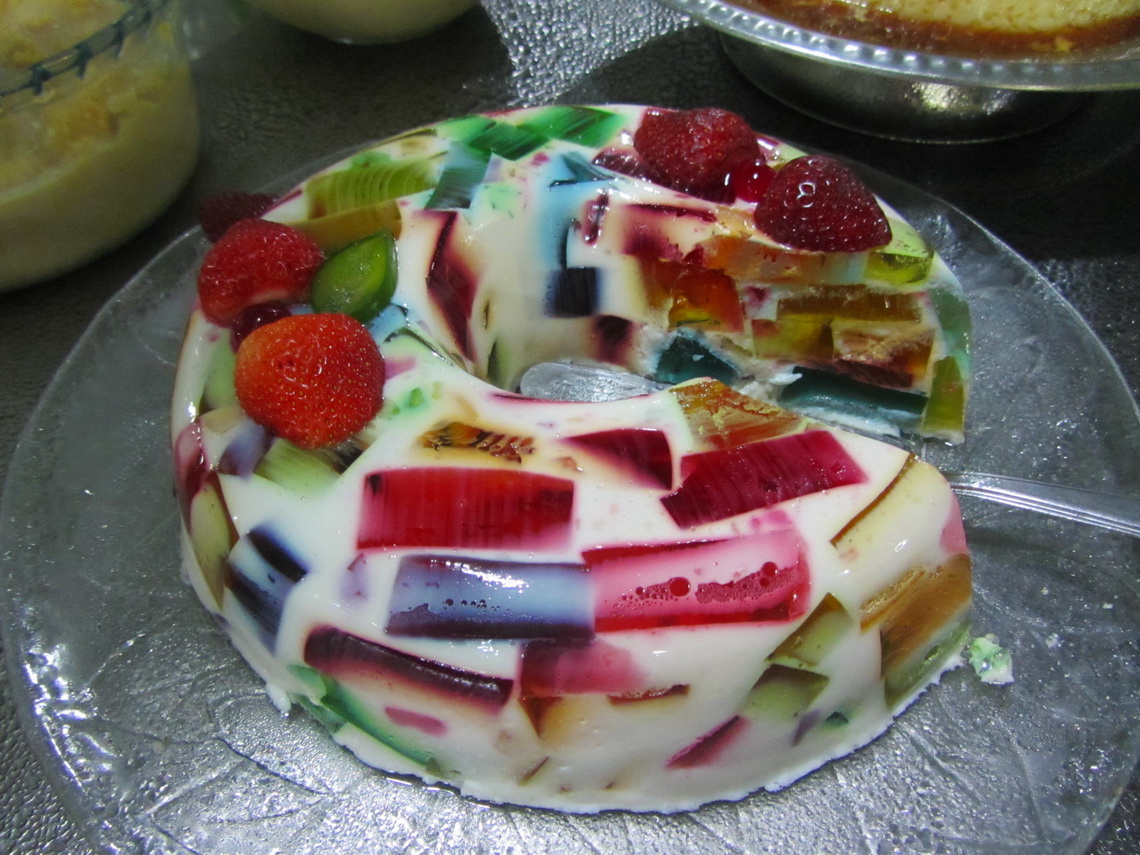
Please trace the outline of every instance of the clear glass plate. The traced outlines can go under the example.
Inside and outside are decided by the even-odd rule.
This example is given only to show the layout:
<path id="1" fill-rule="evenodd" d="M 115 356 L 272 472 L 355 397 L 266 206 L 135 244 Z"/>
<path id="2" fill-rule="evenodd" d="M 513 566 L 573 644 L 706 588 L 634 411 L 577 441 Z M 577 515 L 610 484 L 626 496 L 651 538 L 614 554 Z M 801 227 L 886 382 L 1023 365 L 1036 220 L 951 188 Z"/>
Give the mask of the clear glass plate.
<path id="1" fill-rule="evenodd" d="M 974 501 L 964 503 L 976 565 L 975 633 L 993 632 L 1014 653 L 1015 684 L 991 687 L 961 668 L 925 694 L 884 737 L 784 790 L 670 816 L 611 813 L 588 817 L 480 804 L 443 789 L 391 778 L 360 765 L 299 710 L 282 716 L 180 578 L 177 511 L 171 487 L 167 413 L 169 390 L 204 238 L 195 230 L 163 252 L 102 311 L 51 384 L 16 449 L 0 510 L 3 631 L 14 690 L 30 739 L 76 820 L 106 851 L 162 853 L 495 852 L 909 853 L 1083 853 L 1134 770 L 1140 743 L 1140 594 L 1137 589 L 1138 543 L 1126 537 Z M 922 453 L 943 465 L 1140 493 L 1140 414 L 1113 362 L 1083 321 L 1030 267 L 976 224 L 939 202 L 891 179 L 870 175 L 874 187 L 932 238 L 964 281 L 975 313 L 977 372 L 969 441 L 959 449 L 931 446 Z"/>
<path id="2" fill-rule="evenodd" d="M 1140 39 L 1133 39 L 1095 51 L 1075 53 L 1060 57 L 967 58 L 879 46 L 818 32 L 719 0 L 658 0 L 664 4 L 726 34 L 754 44 L 805 57 L 813 57 L 839 66 L 884 74 L 929 79 L 943 83 L 1038 91 L 1096 91 L 1140 87 Z"/>

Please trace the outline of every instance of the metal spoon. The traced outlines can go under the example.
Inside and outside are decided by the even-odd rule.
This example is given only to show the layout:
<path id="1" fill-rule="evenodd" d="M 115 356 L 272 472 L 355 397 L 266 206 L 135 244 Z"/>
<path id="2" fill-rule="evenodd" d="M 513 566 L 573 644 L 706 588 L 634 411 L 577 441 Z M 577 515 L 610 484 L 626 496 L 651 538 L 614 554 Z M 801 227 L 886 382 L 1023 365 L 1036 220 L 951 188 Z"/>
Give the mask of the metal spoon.
<path id="1" fill-rule="evenodd" d="M 957 494 L 971 496 L 1072 521 L 1080 522 L 1140 538 L 1140 499 L 1133 497 L 1059 485 L 1013 477 L 966 471 L 941 471 Z"/>
<path id="2" fill-rule="evenodd" d="M 966 471 L 941 470 L 943 475 L 958 494 L 976 497 L 1014 507 L 1099 527 L 1140 538 L 1140 499 L 1136 498 L 1006 476 Z M 529 397 L 553 400 L 591 402 L 616 400 L 656 391 L 669 385 L 652 381 L 635 374 L 619 371 L 606 366 L 569 362 L 538 363 L 524 374 L 520 383 L 520 392 Z"/>

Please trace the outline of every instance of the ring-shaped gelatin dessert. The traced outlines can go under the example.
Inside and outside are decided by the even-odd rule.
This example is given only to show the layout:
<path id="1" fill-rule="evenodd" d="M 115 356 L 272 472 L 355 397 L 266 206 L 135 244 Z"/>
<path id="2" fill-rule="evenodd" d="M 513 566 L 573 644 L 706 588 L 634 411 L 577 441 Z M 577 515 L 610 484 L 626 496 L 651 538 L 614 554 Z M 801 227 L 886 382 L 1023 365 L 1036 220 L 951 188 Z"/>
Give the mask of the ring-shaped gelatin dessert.
<path id="1" fill-rule="evenodd" d="M 871 741 L 957 658 L 969 626 L 970 562 L 956 499 L 937 471 L 869 430 L 960 441 L 969 374 L 968 312 L 956 279 L 920 236 L 842 164 L 758 135 L 731 114 L 624 106 L 553 106 L 447 120 L 371 146 L 306 180 L 260 215 L 226 230 L 205 259 L 175 385 L 173 439 L 189 580 L 281 705 L 301 705 L 369 765 L 450 785 L 477 799 L 576 811 L 676 811 L 781 786 Z M 528 367 L 562 359 L 634 372 L 656 381 L 655 391 L 605 402 L 541 400 L 516 391 Z"/>

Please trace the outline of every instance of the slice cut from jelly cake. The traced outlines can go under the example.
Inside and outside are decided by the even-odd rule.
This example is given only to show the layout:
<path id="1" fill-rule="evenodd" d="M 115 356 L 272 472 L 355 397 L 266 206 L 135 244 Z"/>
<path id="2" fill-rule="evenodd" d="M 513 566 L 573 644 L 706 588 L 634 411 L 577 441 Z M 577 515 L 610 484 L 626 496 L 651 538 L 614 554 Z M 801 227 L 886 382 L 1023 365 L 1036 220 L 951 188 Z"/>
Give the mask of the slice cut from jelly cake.
<path id="1" fill-rule="evenodd" d="M 968 625 L 971 569 L 957 502 L 940 474 L 902 449 L 774 405 L 785 401 L 888 430 L 959 440 L 968 381 L 968 321 L 960 289 L 941 261 L 889 207 L 853 230 L 841 224 L 843 251 L 788 246 L 761 232 L 763 192 L 800 153 L 764 137 L 725 167 L 731 125 L 711 121 L 712 156 L 679 176 L 659 161 L 697 143 L 644 139 L 647 107 L 550 107 L 448 121 L 377 145 L 309 179 L 264 216 L 289 226 L 276 253 L 307 260 L 314 244 L 325 258 L 312 283 L 247 283 L 266 240 L 230 230 L 208 258 L 176 379 L 173 433 L 186 565 L 195 590 L 275 694 L 303 705 L 369 765 L 451 784 L 475 798 L 571 810 L 678 810 L 785 784 L 867 743 L 957 658 Z M 605 404 L 534 400 L 512 390 L 534 363 L 571 359 L 613 365 L 658 380 L 661 390 Z M 208 318 L 223 279 L 227 294 L 253 294 L 232 321 Z M 331 440 L 309 441 L 311 423 L 349 425 Z M 802 244 L 803 223 L 772 226 Z M 867 201 L 841 177 L 837 198 Z M 375 388 L 383 400 L 357 412 Z M 865 233 L 882 242 L 858 249 Z"/>
<path id="2" fill-rule="evenodd" d="M 611 362 L 668 382 L 710 375 L 793 409 L 824 413 L 888 433 L 902 431 L 958 442 L 962 439 L 969 372 L 969 318 L 961 288 L 941 259 L 915 230 L 881 200 L 875 200 L 888 229 L 885 243 L 851 251 L 801 249 L 780 243 L 756 224 L 775 225 L 774 206 L 747 200 L 722 181 L 717 201 L 670 188 L 633 143 L 644 108 L 552 107 L 503 115 L 465 117 L 405 135 L 349 159 L 310 179 L 267 216 L 305 230 L 329 252 L 381 228 L 399 236 L 400 293 L 396 301 L 432 329 L 433 339 L 470 371 L 501 387 L 513 389 L 524 369 L 543 359 L 576 357 Z M 799 173 L 790 193 L 822 193 L 823 179 L 798 166 L 811 159 L 784 143 L 758 137 L 755 160 L 776 177 L 766 192 L 774 193 L 781 174 Z"/>

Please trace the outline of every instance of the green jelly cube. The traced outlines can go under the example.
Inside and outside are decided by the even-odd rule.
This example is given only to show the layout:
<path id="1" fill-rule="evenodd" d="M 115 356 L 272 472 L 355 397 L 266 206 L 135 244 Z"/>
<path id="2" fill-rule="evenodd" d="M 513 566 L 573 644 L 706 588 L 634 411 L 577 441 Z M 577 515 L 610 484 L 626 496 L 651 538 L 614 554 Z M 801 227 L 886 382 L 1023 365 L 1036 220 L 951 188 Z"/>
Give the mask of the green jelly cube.
<path id="1" fill-rule="evenodd" d="M 287 441 L 278 439 L 274 441 L 253 473 L 301 495 L 314 495 L 334 484 L 344 467 L 339 465 L 335 458 L 321 450 L 310 450 L 301 448 Z"/>
<path id="2" fill-rule="evenodd" d="M 591 107 L 573 105 L 567 106 L 558 105 L 546 108 L 522 123 L 520 127 L 545 137 L 559 139 L 589 147 L 598 148 L 606 144 L 624 125 L 624 118 L 616 113 Z"/>
<path id="3" fill-rule="evenodd" d="M 769 658 L 770 661 L 781 661 L 808 666 L 817 666 L 843 637 L 848 632 L 856 625 L 854 619 L 832 594 L 827 594 L 804 622 L 775 649 Z"/>
<path id="4" fill-rule="evenodd" d="M 970 363 L 971 321 L 967 304 L 963 295 L 955 289 L 935 285 L 929 289 L 928 294 L 939 324 L 945 337 L 948 351 L 956 357 L 965 373 L 969 371 Z"/>
<path id="5" fill-rule="evenodd" d="M 954 654 L 965 646 L 970 629 L 969 619 L 964 619 L 928 649 L 923 656 L 907 662 L 905 666 L 892 669 L 886 676 L 884 683 L 885 702 L 892 709 L 916 692 L 934 676 Z"/>
<path id="6" fill-rule="evenodd" d="M 238 404 L 236 393 L 234 389 L 234 378 L 236 355 L 230 345 L 228 332 L 214 344 L 209 360 L 200 405 L 200 412 L 205 413 L 225 407 L 230 407 Z"/>
<path id="7" fill-rule="evenodd" d="M 495 124 L 494 120 L 486 116 L 476 114 L 452 119 L 440 123 L 436 128 L 436 132 L 443 138 L 463 142 L 469 142 L 481 134 Z"/>
<path id="8" fill-rule="evenodd" d="M 838 375 L 797 367 L 800 378 L 782 389 L 777 403 L 790 409 L 802 411 L 837 413 L 861 418 L 873 423 L 885 420 L 905 431 L 913 431 L 920 422 L 927 400 L 922 394 L 878 387 Z"/>
<path id="9" fill-rule="evenodd" d="M 225 581 L 229 572 L 228 557 L 237 540 L 237 536 L 217 477 L 211 474 L 190 502 L 188 527 L 191 538 L 195 559 L 216 606 L 220 608 L 225 586 Z"/>
<path id="10" fill-rule="evenodd" d="M 318 697 L 324 694 L 330 687 L 333 680 L 311 666 L 300 664 L 290 664 L 287 670 L 304 685 L 309 694 Z"/>
<path id="11" fill-rule="evenodd" d="M 817 673 L 772 663 L 763 673 L 748 694 L 741 714 L 751 718 L 790 720 L 796 718 L 806 711 L 828 684 L 830 678 Z"/>
<path id="12" fill-rule="evenodd" d="M 310 299 L 315 311 L 347 314 L 364 324 L 371 322 L 388 306 L 394 293 L 397 279 L 397 260 L 395 239 L 390 231 L 382 230 L 349 244 L 327 258 L 312 279 Z"/>
<path id="13" fill-rule="evenodd" d="M 433 761 L 433 753 L 410 743 L 392 731 L 386 722 L 372 712 L 361 700 L 338 681 L 307 666 L 293 665 L 289 670 L 304 683 L 312 695 L 317 697 L 315 701 L 301 699 L 302 706 L 308 710 L 327 728 L 334 733 L 345 724 L 350 724 L 397 753 L 423 766 Z"/>
<path id="14" fill-rule="evenodd" d="M 475 190 L 485 176 L 490 156 L 487 151 L 461 144 L 453 146 L 442 169 L 437 186 L 424 206 L 431 210 L 448 209 L 465 209 L 469 207 Z"/>
<path id="15" fill-rule="evenodd" d="M 548 141 L 548 137 L 522 126 L 518 126 L 481 116 L 471 116 L 447 122 L 439 127 L 439 135 L 461 142 L 474 149 L 497 155 L 508 160 L 516 160 L 544 146 Z"/>
<path id="16" fill-rule="evenodd" d="M 867 278 L 895 285 L 906 285 L 921 282 L 929 275 L 935 253 L 912 226 L 900 220 L 890 220 L 892 239 L 886 247 L 869 253 L 866 271 Z"/>
<path id="17" fill-rule="evenodd" d="M 315 177 L 305 188 L 309 216 L 313 218 L 356 209 L 427 190 L 435 187 L 439 176 L 440 160 L 437 156 L 379 162 L 371 165 L 334 171 Z"/>
<path id="18" fill-rule="evenodd" d="M 964 430 L 966 399 L 966 389 L 957 360 L 950 355 L 935 363 L 931 392 L 922 419 L 922 431 L 927 434 L 954 437 L 960 436 Z"/>
<path id="19" fill-rule="evenodd" d="M 660 356 L 653 379 L 659 382 L 674 384 L 697 378 L 708 377 L 730 385 L 740 377 L 736 367 L 710 350 L 703 342 L 691 335 L 679 334 L 673 339 Z"/>
<path id="20" fill-rule="evenodd" d="M 331 734 L 335 735 L 345 724 L 344 720 L 319 704 L 313 702 L 305 697 L 296 697 L 296 701 Z"/>

